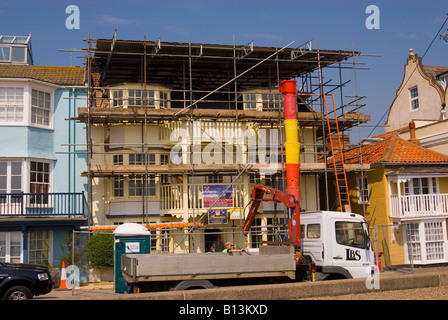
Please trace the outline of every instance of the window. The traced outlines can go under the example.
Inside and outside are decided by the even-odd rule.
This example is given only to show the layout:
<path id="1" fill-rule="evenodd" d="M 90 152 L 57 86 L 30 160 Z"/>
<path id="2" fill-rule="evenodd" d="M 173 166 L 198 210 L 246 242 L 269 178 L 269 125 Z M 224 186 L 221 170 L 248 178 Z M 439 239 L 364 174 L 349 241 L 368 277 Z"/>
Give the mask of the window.
<path id="1" fill-rule="evenodd" d="M 406 224 L 406 231 L 405 238 L 407 246 L 407 250 L 406 251 L 408 263 L 433 263 L 446 262 L 445 252 L 446 242 L 445 227 L 446 229 L 445 221 L 440 221 L 434 220 L 432 221 L 424 221 Z"/>
<path id="2" fill-rule="evenodd" d="M 286 185 L 284 180 L 284 176 L 280 173 L 272 174 L 267 174 L 266 172 L 265 177 L 264 185 L 277 189 L 283 190 L 283 186 Z"/>
<path id="3" fill-rule="evenodd" d="M 281 111 L 282 109 L 283 102 L 283 98 L 281 94 L 275 93 L 263 93 L 262 95 L 262 99 L 263 111 Z"/>
<path id="4" fill-rule="evenodd" d="M 161 154 L 163 155 L 160 155 L 160 163 L 161 165 L 165 165 L 169 164 L 169 155 L 165 154 Z"/>
<path id="5" fill-rule="evenodd" d="M 24 88 L 8 87 L 0 87 L 0 121 L 9 122 L 23 122 L 24 104 Z"/>
<path id="6" fill-rule="evenodd" d="M 50 248 L 50 231 L 46 230 L 41 231 L 31 231 L 29 234 L 29 263 L 36 264 L 50 264 L 49 258 Z"/>
<path id="7" fill-rule="evenodd" d="M 426 257 L 427 261 L 436 260 L 440 260 L 444 259 L 444 248 L 443 233 L 443 229 L 442 222 L 425 222 L 424 225 L 425 230 L 426 252 Z"/>
<path id="8" fill-rule="evenodd" d="M 10 47 L 8 47 L 0 46 L 0 61 L 5 62 L 9 62 L 10 60 Z"/>
<path id="9" fill-rule="evenodd" d="M 261 232 L 262 220 L 258 218 L 255 218 L 252 226 L 250 234 L 251 236 L 251 247 L 253 248 L 257 248 L 261 245 L 262 241 L 262 234 Z"/>
<path id="10" fill-rule="evenodd" d="M 246 93 L 243 95 L 244 103 L 244 109 L 253 109 L 255 110 L 257 106 L 257 97 L 256 93 Z"/>
<path id="11" fill-rule="evenodd" d="M 320 238 L 320 234 L 321 228 L 320 224 L 310 224 L 308 225 L 307 226 L 307 238 L 310 239 L 318 239 Z"/>
<path id="12" fill-rule="evenodd" d="M 144 196 L 142 195 L 151 196 L 155 196 L 156 194 L 155 176 L 154 175 L 150 175 L 145 179 L 145 175 L 136 175 L 129 178 L 129 196 Z"/>
<path id="13" fill-rule="evenodd" d="M 145 106 L 144 91 L 145 90 L 129 89 L 129 96 L 128 105 L 131 106 Z M 146 106 L 154 106 L 154 91 L 152 90 L 147 90 L 146 93 Z"/>
<path id="14" fill-rule="evenodd" d="M 414 87 L 410 89 L 411 107 L 411 111 L 419 109 L 418 91 L 418 88 L 416 87 Z"/>
<path id="15" fill-rule="evenodd" d="M 45 162 L 41 162 L 31 161 L 30 164 L 30 193 L 37 193 L 30 198 L 30 203 L 35 204 L 48 204 L 48 195 L 44 194 L 49 192 L 50 182 L 50 164 Z"/>
<path id="16" fill-rule="evenodd" d="M 408 247 L 408 259 L 411 261 L 420 261 L 421 259 L 421 248 L 419 230 L 419 225 L 418 223 L 415 223 L 411 224 L 406 224 L 406 235 Z"/>
<path id="17" fill-rule="evenodd" d="M 22 263 L 21 251 L 22 253 L 22 232 L 0 232 L 0 246 L 3 250 L 0 250 L 0 262 L 13 263 Z"/>
<path id="18" fill-rule="evenodd" d="M 426 178 L 412 178 L 411 180 L 412 188 L 410 185 L 410 181 L 406 181 L 405 184 L 405 195 L 409 195 L 410 193 L 411 187 L 414 195 L 425 194 L 433 194 L 438 193 L 437 184 L 437 178 L 428 178 L 424 177 Z"/>
<path id="19" fill-rule="evenodd" d="M 27 49 L 26 47 L 10 46 L 0 46 L 0 62 L 15 62 L 26 63 L 26 55 Z"/>
<path id="20" fill-rule="evenodd" d="M 288 219 L 284 218 L 267 218 L 267 241 L 287 241 L 289 240 L 288 236 Z"/>
<path id="21" fill-rule="evenodd" d="M 50 105 L 51 107 L 50 98 L 50 93 L 40 91 L 32 89 L 32 96 L 31 119 L 31 123 L 39 125 L 49 126 L 50 122 Z"/>
<path id="22" fill-rule="evenodd" d="M 25 53 L 27 49 L 28 48 L 20 47 L 11 47 L 11 61 L 14 62 L 26 62 L 26 57 Z"/>
<path id="23" fill-rule="evenodd" d="M 22 162 L 18 161 L 4 161 L 0 163 L 0 193 L 22 193 Z"/>
<path id="24" fill-rule="evenodd" d="M 368 204 L 369 202 L 369 194 L 368 181 L 368 177 L 364 176 L 362 177 L 358 177 L 357 180 L 358 201 L 359 204 Z"/>
<path id="25" fill-rule="evenodd" d="M 159 94 L 160 96 L 159 105 L 161 108 L 165 108 L 168 107 L 168 93 L 163 91 L 160 91 Z"/>
<path id="26" fill-rule="evenodd" d="M 155 154 L 149 154 L 141 153 L 137 154 L 135 153 L 131 153 L 133 154 L 129 154 L 129 165 L 141 165 L 145 164 L 154 165 L 156 164 L 155 158 Z M 147 158 L 145 162 L 145 160 L 145 156 L 147 156 Z"/>
<path id="27" fill-rule="evenodd" d="M 365 249 L 366 247 L 366 241 L 363 226 L 361 223 L 349 222 L 339 221 L 335 223 L 336 242 L 341 245 Z"/>
<path id="28" fill-rule="evenodd" d="M 121 175 L 114 177 L 114 197 L 123 197 L 124 195 L 124 177 Z"/>
<path id="29" fill-rule="evenodd" d="M 211 176 L 207 176 L 207 183 L 223 183 L 223 176 L 221 175 L 209 175 Z"/>
<path id="30" fill-rule="evenodd" d="M 243 93 L 243 106 L 245 110 L 273 111 L 282 111 L 283 101 L 283 97 L 280 93 L 258 92 L 252 92 L 248 93 Z"/>
<path id="31" fill-rule="evenodd" d="M 116 165 L 123 165 L 123 154 L 118 154 L 120 155 L 113 155 L 113 164 Z"/>
<path id="32" fill-rule="evenodd" d="M 50 163 L 31 161 L 30 165 L 30 193 L 49 193 L 50 171 Z"/>
<path id="33" fill-rule="evenodd" d="M 254 184 L 260 184 L 260 174 L 258 173 L 249 173 L 249 183 Z"/>
<path id="34" fill-rule="evenodd" d="M 115 107 L 119 106 L 123 106 L 123 90 L 116 90 L 118 91 L 113 91 L 113 106 Z"/>
<path id="35" fill-rule="evenodd" d="M 146 101 L 145 100 L 145 90 L 141 89 L 123 89 L 121 90 L 111 90 L 111 106 L 116 107 L 145 107 L 145 102 L 147 107 L 164 108 L 169 107 L 169 103 L 170 95 L 169 91 L 165 91 L 149 89 L 146 90 Z"/>

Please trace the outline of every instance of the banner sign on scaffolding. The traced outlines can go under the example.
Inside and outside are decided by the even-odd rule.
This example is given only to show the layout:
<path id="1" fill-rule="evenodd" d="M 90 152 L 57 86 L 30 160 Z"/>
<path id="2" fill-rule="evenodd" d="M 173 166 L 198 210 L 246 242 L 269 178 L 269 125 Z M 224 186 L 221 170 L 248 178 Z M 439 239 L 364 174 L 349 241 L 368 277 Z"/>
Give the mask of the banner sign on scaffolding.
<path id="1" fill-rule="evenodd" d="M 232 186 L 224 185 L 203 185 L 203 208 L 211 208 L 212 206 L 215 208 L 229 208 L 233 207 L 233 191 Z"/>
<path id="2" fill-rule="evenodd" d="M 225 209 L 220 209 L 216 210 L 209 210 L 209 217 L 208 215 L 209 224 L 227 224 L 228 222 L 228 217 L 227 210 Z"/>

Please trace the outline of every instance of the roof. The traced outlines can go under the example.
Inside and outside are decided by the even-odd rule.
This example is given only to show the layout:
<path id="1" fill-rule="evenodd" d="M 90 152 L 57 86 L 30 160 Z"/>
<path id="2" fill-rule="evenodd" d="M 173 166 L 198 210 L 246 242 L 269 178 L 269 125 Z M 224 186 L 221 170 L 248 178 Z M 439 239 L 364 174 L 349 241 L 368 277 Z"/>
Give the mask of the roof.
<path id="1" fill-rule="evenodd" d="M 101 86 L 125 82 L 142 82 L 144 61 L 143 57 L 146 53 L 146 83 L 164 84 L 174 89 L 181 90 L 191 81 L 195 85 L 195 89 L 212 90 L 233 79 L 235 75 L 239 75 L 252 68 L 251 72 L 243 75 L 237 81 L 240 90 L 275 86 L 278 80 L 290 79 L 315 70 L 319 68 L 319 61 L 322 68 L 343 61 L 360 54 L 359 52 L 334 50 L 315 50 L 308 46 L 295 48 L 293 44 L 289 47 L 283 49 L 272 47 L 243 46 L 239 45 L 204 44 L 123 40 L 118 40 L 114 38 L 91 40 L 96 43 L 93 49 L 94 58 L 92 67 L 101 69 Z M 189 73 L 191 69 L 191 80 Z"/>
<path id="2" fill-rule="evenodd" d="M 447 72 L 448 72 L 448 67 L 440 66 L 433 66 L 423 65 L 422 67 L 426 74 L 436 77 Z"/>
<path id="3" fill-rule="evenodd" d="M 34 79 L 58 85 L 73 86 L 83 86 L 85 83 L 85 68 L 79 67 L 44 66 L 26 65 L 12 65 L 6 64 L 4 65 L 0 64 L 0 78 Z"/>
<path id="4" fill-rule="evenodd" d="M 420 146 L 397 136 L 391 136 L 388 138 L 371 144 L 363 145 L 361 149 L 362 155 L 362 162 L 366 164 L 395 163 L 423 164 L 428 163 L 439 163 L 448 162 L 448 156 Z M 350 164 L 356 164 L 360 163 L 360 147 L 344 151 L 345 163 Z M 337 161 L 340 161 L 340 155 L 336 155 Z"/>

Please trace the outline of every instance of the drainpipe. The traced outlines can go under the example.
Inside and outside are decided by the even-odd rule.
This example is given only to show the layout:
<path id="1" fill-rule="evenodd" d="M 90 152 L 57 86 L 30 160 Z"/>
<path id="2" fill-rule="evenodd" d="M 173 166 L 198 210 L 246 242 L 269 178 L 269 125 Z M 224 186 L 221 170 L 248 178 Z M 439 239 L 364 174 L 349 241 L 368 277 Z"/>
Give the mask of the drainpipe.
<path id="1" fill-rule="evenodd" d="M 293 242 L 296 252 L 300 252 L 301 241 L 300 228 L 300 190 L 299 185 L 300 167 L 299 162 L 300 148 L 300 144 L 298 140 L 297 98 L 296 81 L 294 80 L 285 80 L 280 83 L 280 93 L 283 94 L 284 115 L 285 119 L 284 123 L 286 140 L 285 145 L 286 161 L 285 166 L 287 183 L 286 192 L 293 195 L 295 197 L 297 204 L 294 211 L 289 219 L 289 237 Z"/>

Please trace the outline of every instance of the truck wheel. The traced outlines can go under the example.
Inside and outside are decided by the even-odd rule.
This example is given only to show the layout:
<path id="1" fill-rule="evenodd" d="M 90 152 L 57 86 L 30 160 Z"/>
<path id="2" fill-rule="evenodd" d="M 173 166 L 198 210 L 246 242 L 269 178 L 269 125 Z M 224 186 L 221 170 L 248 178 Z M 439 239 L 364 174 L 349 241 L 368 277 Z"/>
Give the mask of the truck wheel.
<path id="1" fill-rule="evenodd" d="M 12 287 L 6 291 L 4 298 L 6 300 L 23 300 L 32 299 L 32 294 L 31 290 L 24 286 L 16 286 Z"/>

